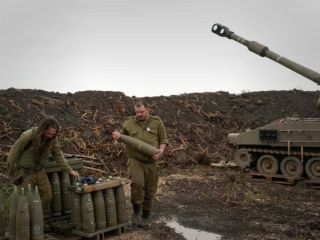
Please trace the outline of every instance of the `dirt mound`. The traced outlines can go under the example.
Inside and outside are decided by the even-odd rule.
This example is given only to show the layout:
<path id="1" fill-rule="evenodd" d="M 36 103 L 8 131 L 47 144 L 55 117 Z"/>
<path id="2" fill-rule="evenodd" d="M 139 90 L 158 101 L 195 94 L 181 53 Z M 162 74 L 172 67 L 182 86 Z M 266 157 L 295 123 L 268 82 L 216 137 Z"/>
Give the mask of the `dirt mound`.
<path id="1" fill-rule="evenodd" d="M 315 103 L 318 97 L 318 92 L 294 91 L 277 91 L 244 93 L 239 95 L 230 94 L 226 92 L 186 94 L 170 96 L 150 97 L 142 98 L 151 105 L 152 114 L 160 116 L 166 125 L 170 141 L 165 160 L 160 163 L 165 166 L 174 165 L 206 164 L 223 160 L 231 160 L 232 150 L 226 143 L 227 133 L 241 131 L 247 128 L 252 128 L 263 125 L 271 121 L 288 116 L 311 117 L 319 117 L 319 113 L 315 108 Z M 106 171 L 117 172 L 120 166 L 125 166 L 125 156 L 122 144 L 116 144 L 112 139 L 111 134 L 114 129 L 119 129 L 126 117 L 134 114 L 133 109 L 134 97 L 129 97 L 120 92 L 89 91 L 63 94 L 55 92 L 48 92 L 40 90 L 28 90 L 8 89 L 0 91 L 0 158 L 1 169 L 4 170 L 6 157 L 10 147 L 21 132 L 37 124 L 46 115 L 53 115 L 59 120 L 63 128 L 60 140 L 65 153 L 88 156 L 103 165 Z"/>
<path id="2" fill-rule="evenodd" d="M 320 208 L 317 200 L 320 194 L 317 189 L 309 188 L 300 183 L 293 186 L 280 185 L 275 183 L 254 181 L 237 168 L 218 168 L 201 166 L 222 160 L 228 161 L 232 159 L 233 149 L 227 145 L 227 134 L 261 126 L 278 119 L 286 117 L 320 117 L 315 107 L 319 92 L 288 91 L 255 92 L 235 95 L 226 92 L 187 94 L 165 97 L 166 96 L 144 98 L 151 106 L 153 114 L 161 116 L 167 128 L 170 144 L 165 157 L 161 162 L 159 185 L 153 213 L 153 227 L 147 231 L 130 227 L 126 233 L 116 239 L 183 239 L 181 229 L 221 234 L 222 239 L 320 239 L 319 220 Z M 36 90 L 25 90 L 9 89 L 0 91 L 0 173 L 5 171 L 8 151 L 21 132 L 37 124 L 46 115 L 54 115 L 60 122 L 63 128 L 60 140 L 65 153 L 82 155 L 94 163 L 92 166 L 102 172 L 115 174 L 124 173 L 126 160 L 122 144 L 115 144 L 111 136 L 113 130 L 121 127 L 125 118 L 133 114 L 134 97 L 129 97 L 120 92 L 89 91 L 66 94 Z M 80 239 L 74 236 L 64 236 L 55 233 L 59 239 Z M 131 211 L 129 190 L 127 192 L 128 211 Z M 110 234 L 110 239 L 115 237 Z"/>

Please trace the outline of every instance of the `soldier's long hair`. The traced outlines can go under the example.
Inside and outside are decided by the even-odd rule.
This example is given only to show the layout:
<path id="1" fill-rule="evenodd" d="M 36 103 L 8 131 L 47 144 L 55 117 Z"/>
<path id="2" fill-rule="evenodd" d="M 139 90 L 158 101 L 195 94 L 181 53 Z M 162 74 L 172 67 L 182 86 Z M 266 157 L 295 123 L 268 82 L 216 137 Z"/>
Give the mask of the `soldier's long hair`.
<path id="1" fill-rule="evenodd" d="M 60 126 L 58 122 L 55 118 L 51 116 L 47 116 L 39 125 L 37 131 L 35 135 L 35 138 L 32 145 L 33 145 L 33 151 L 37 158 L 40 158 L 42 154 L 50 150 L 51 145 L 55 140 L 57 136 L 60 129 Z M 57 130 L 56 134 L 50 139 L 45 139 L 45 133 L 48 128 L 53 128 Z"/>

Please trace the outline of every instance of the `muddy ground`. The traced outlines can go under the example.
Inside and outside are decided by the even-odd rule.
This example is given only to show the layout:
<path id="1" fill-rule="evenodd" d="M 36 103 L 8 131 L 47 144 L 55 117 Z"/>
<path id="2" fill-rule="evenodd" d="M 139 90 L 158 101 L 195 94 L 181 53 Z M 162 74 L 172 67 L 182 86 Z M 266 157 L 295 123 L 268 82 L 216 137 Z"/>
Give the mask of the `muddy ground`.
<path id="1" fill-rule="evenodd" d="M 320 239 L 320 217 L 319 190 L 299 182 L 293 185 L 278 184 L 260 180 L 251 179 L 249 175 L 234 167 L 212 167 L 212 163 L 232 161 L 234 148 L 227 144 L 227 134 L 253 128 L 284 117 L 320 117 L 319 113 L 314 106 L 320 92 L 306 92 L 295 90 L 291 91 L 246 93 L 235 95 L 224 92 L 195 94 L 186 94 L 177 96 L 144 98 L 151 106 L 153 113 L 162 117 L 167 128 L 170 143 L 165 157 L 159 162 L 160 172 L 159 186 L 152 216 L 153 222 L 152 228 L 146 230 L 129 226 L 123 235 L 108 234 L 107 239 L 215 239 L 213 234 L 218 234 L 216 239 Z M 89 157 L 96 164 L 85 167 L 96 167 L 100 172 L 92 171 L 88 168 L 81 171 L 82 175 L 92 174 L 126 176 L 125 155 L 123 146 L 112 141 L 111 134 L 114 129 L 120 128 L 125 117 L 133 114 L 132 105 L 136 98 L 116 92 L 97 92 L 93 91 L 65 94 L 35 90 L 25 90 L 9 89 L 0 91 L 0 171 L 6 173 L 6 157 L 11 145 L 22 131 L 37 124 L 43 116 L 48 114 L 56 116 L 62 125 L 60 141 L 65 153 L 76 154 Z M 208 236 L 202 235 L 194 236 L 188 228 L 212 234 Z M 52 233 L 59 239 L 76 239 L 75 237 Z M 128 210 L 130 215 L 131 210 L 129 186 L 127 186 Z M 179 225 L 183 233 L 177 233 L 173 227 Z"/>

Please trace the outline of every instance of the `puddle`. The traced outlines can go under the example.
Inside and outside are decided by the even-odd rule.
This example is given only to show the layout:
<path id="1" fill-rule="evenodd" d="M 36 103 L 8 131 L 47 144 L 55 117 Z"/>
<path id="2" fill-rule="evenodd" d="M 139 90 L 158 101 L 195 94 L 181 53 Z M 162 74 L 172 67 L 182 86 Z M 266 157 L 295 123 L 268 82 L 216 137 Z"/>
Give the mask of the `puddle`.
<path id="1" fill-rule="evenodd" d="M 176 232 L 177 233 L 182 235 L 187 240 L 220 240 L 222 236 L 218 234 L 208 232 L 190 228 L 185 227 L 181 225 L 176 221 L 171 221 L 166 223 L 167 226 L 175 230 Z"/>

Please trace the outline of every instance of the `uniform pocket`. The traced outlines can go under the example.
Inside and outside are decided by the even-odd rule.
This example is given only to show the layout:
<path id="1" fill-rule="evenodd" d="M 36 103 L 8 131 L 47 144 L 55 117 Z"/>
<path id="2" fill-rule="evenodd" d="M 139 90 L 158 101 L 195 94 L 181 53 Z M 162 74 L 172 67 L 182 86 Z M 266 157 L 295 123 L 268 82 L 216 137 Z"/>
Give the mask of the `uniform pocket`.
<path id="1" fill-rule="evenodd" d="M 146 132 L 152 136 L 157 136 L 157 130 L 153 128 L 147 128 L 146 130 L 148 131 Z"/>

